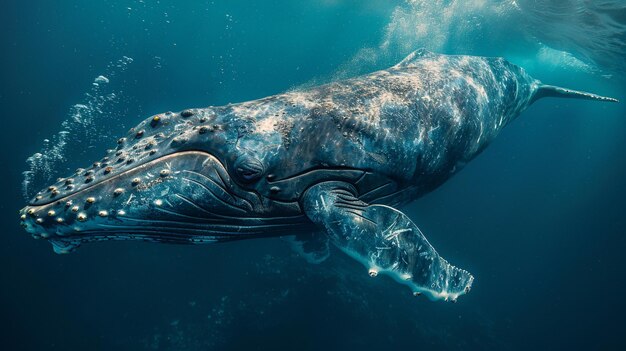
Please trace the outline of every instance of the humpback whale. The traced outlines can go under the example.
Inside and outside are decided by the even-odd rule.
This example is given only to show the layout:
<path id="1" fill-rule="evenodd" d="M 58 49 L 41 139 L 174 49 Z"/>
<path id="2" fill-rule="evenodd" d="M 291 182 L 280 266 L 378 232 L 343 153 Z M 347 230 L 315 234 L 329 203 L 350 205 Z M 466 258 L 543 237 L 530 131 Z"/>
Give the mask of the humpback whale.
<path id="1" fill-rule="evenodd" d="M 294 236 L 302 252 L 318 262 L 327 256 L 330 243 L 364 265 L 370 276 L 384 274 L 409 287 L 413 294 L 453 301 L 470 290 L 474 278 L 468 271 L 453 266 L 435 250 L 415 223 L 398 208 L 441 185 L 483 150 L 500 131 L 531 104 L 544 96 L 610 101 L 615 99 L 543 84 L 503 58 L 440 55 L 420 49 L 392 67 L 363 76 L 247 102 L 157 114 L 138 124 L 99 160 L 39 192 L 20 212 L 21 224 L 32 237 L 49 241 L 57 253 L 69 253 L 83 243 L 110 240 L 139 240 L 164 243 L 197 244 L 276 236 Z"/>

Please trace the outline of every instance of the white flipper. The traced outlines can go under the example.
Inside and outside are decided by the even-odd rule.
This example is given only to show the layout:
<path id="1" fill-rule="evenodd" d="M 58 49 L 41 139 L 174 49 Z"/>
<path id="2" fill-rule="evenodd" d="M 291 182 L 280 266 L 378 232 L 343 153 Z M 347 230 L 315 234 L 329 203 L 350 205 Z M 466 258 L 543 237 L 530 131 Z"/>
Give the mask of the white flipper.
<path id="1" fill-rule="evenodd" d="M 375 276 L 381 273 L 389 275 L 399 282 L 410 287 L 415 295 L 424 294 L 433 299 L 456 300 L 459 296 L 468 292 L 474 279 L 471 274 L 451 265 L 436 252 L 416 225 L 403 213 L 393 208 L 382 205 L 368 205 L 355 197 L 353 189 L 347 184 L 336 182 L 319 183 L 307 190 L 302 202 L 306 214 L 315 223 L 327 231 L 333 244 L 366 266 L 371 276 Z"/>

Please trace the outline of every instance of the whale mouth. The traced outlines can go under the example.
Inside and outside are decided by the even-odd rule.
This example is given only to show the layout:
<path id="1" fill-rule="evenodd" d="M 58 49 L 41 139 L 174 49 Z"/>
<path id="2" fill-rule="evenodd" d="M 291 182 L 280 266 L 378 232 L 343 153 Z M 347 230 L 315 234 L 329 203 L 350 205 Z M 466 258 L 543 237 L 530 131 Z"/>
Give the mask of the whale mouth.
<path id="1" fill-rule="evenodd" d="M 70 252 L 82 243 L 109 240 L 139 240 L 172 243 L 202 243 L 245 238 L 260 235 L 268 231 L 279 233 L 292 228 L 299 219 L 277 221 L 271 218 L 256 218 L 254 214 L 261 204 L 261 200 L 257 194 L 240 188 L 230 177 L 223 164 L 211 154 L 201 151 L 183 151 L 160 157 L 132 168 L 69 194 L 43 204 L 29 205 L 20 211 L 22 225 L 33 237 L 48 239 L 58 253 Z"/>

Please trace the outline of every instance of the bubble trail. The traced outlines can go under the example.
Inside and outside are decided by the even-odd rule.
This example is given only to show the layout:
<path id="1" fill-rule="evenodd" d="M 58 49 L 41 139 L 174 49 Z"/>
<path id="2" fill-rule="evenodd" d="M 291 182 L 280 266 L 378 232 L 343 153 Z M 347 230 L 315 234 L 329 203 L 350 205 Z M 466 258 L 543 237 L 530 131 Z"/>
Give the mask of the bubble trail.
<path id="1" fill-rule="evenodd" d="M 114 90 L 110 85 L 110 80 L 126 71 L 134 59 L 124 56 L 120 59 L 109 63 L 104 75 L 100 75 L 95 78 L 90 88 L 84 95 L 84 100 L 72 106 L 69 111 L 68 116 L 61 124 L 61 130 L 50 138 L 44 139 L 41 149 L 26 159 L 27 168 L 23 173 L 22 194 L 25 199 L 31 198 L 37 190 L 53 180 L 60 174 L 66 173 L 69 168 L 68 159 L 83 156 L 98 143 L 105 139 L 112 137 L 106 127 L 113 121 L 121 124 L 115 113 L 121 97 L 121 91 Z"/>

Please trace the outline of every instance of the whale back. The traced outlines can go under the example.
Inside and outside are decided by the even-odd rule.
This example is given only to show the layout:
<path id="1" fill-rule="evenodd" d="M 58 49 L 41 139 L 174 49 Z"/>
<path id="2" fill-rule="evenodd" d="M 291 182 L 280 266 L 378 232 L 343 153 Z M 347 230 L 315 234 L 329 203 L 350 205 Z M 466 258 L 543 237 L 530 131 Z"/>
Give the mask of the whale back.
<path id="1" fill-rule="evenodd" d="M 410 188 L 418 195 L 433 189 L 457 172 L 488 145 L 508 123 L 515 118 L 547 89 L 518 66 L 502 58 L 436 54 L 421 48 L 412 53 L 399 63 L 385 70 L 304 90 L 300 90 L 238 105 L 233 108 L 242 117 L 251 119 L 251 125 L 245 129 L 251 132 L 240 138 L 237 144 L 264 159 L 273 181 L 255 185 L 257 192 L 286 201 L 295 201 L 310 184 L 325 180 L 368 183 L 366 191 L 373 201 Z M 282 191 L 271 194 L 272 186 Z"/>
<path id="2" fill-rule="evenodd" d="M 418 193 L 430 190 L 458 170 L 496 136 L 500 129 L 526 107 L 534 92 L 533 80 L 520 68 L 502 59 L 465 56 L 452 56 L 435 54 L 426 50 L 418 50 L 393 67 L 363 76 L 231 106 L 225 112 L 234 115 L 229 119 L 246 122 L 237 141 L 240 150 L 245 150 L 264 162 L 267 172 L 272 175 L 272 181 L 262 181 L 253 185 L 258 193 L 285 201 L 295 201 L 310 184 L 325 180 L 339 180 L 353 183 L 358 180 L 368 183 L 366 193 L 378 188 L 387 190 L 370 194 L 373 201 L 408 188 L 415 188 Z M 272 188 L 281 190 L 272 193 Z"/>

